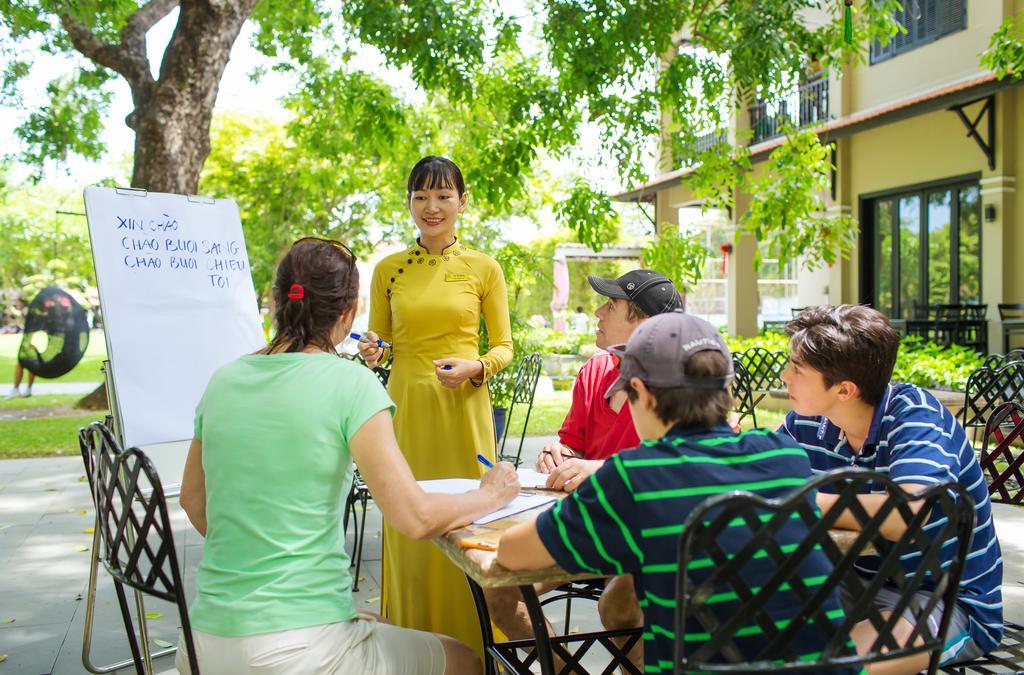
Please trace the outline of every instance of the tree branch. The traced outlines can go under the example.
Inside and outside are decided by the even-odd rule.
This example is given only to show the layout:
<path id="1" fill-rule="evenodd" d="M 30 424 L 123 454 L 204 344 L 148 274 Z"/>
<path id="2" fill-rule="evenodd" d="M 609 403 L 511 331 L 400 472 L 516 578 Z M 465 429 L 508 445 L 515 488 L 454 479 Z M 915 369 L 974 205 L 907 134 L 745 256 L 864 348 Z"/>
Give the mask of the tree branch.
<path id="1" fill-rule="evenodd" d="M 123 76 L 129 82 L 137 107 L 141 100 L 146 100 L 154 83 L 146 48 L 146 34 L 150 28 L 170 13 L 178 4 L 178 0 L 151 0 L 128 18 L 120 33 L 120 41 L 117 45 L 104 42 L 86 26 L 76 21 L 66 11 L 60 15 L 61 23 L 68 34 L 75 49 L 97 64 L 107 67 Z"/>
<path id="2" fill-rule="evenodd" d="M 131 30 L 145 35 L 153 26 L 169 14 L 172 10 L 178 6 L 180 0 L 153 0 L 142 7 L 129 17 L 125 27 L 122 31 L 122 40 L 126 31 Z"/>

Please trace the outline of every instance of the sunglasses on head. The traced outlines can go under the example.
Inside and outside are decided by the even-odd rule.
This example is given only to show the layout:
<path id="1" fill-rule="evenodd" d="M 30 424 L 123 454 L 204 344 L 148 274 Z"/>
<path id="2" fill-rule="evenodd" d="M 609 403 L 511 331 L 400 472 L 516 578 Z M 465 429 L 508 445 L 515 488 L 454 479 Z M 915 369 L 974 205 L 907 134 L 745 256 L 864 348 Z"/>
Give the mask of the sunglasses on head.
<path id="1" fill-rule="evenodd" d="M 326 243 L 355 261 L 355 257 L 351 250 L 344 244 L 336 240 L 310 236 L 301 238 L 295 241 L 292 246 L 295 246 L 300 244 L 313 242 L 316 243 Z"/>

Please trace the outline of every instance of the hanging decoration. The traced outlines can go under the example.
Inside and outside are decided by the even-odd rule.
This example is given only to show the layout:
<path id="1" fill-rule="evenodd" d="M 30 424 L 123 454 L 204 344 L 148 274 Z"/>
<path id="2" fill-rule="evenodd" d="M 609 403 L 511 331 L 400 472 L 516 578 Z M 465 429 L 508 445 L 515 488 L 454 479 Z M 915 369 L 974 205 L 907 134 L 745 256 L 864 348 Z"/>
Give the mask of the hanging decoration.
<path id="1" fill-rule="evenodd" d="M 722 260 L 721 273 L 723 277 L 727 275 L 728 265 L 727 265 L 729 256 L 733 249 L 733 244 L 729 243 L 721 244 Z"/>

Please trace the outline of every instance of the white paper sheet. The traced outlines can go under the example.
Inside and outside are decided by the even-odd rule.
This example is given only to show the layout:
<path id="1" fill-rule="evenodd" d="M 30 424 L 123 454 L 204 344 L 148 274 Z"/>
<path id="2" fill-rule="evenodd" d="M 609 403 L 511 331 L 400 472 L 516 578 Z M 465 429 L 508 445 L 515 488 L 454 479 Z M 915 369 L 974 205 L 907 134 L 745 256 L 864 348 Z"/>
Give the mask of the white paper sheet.
<path id="1" fill-rule="evenodd" d="M 518 513 L 539 507 L 555 501 L 555 497 L 547 495 L 533 495 L 521 494 L 504 507 L 475 520 L 473 524 L 485 524 Z M 471 490 L 479 488 L 480 480 L 456 478 L 452 479 L 443 479 L 419 481 L 419 485 L 428 493 L 443 494 L 462 494 Z"/>
<path id="2" fill-rule="evenodd" d="M 521 486 L 525 488 L 543 488 L 550 474 L 541 473 L 533 469 L 521 467 L 517 471 Z"/>

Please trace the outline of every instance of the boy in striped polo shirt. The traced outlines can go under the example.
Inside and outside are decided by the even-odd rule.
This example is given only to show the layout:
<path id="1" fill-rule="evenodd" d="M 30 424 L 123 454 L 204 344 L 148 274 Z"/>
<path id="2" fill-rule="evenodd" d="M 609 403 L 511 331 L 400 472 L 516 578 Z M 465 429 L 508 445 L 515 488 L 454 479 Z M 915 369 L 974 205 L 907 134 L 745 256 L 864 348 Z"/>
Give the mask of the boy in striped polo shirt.
<path id="1" fill-rule="evenodd" d="M 986 482 L 963 428 L 951 413 L 926 391 L 912 385 L 890 383 L 900 338 L 885 316 L 872 308 L 854 305 L 808 308 L 786 326 L 791 339 L 790 363 L 783 374 L 793 408 L 780 429 L 807 450 L 814 472 L 854 466 L 885 472 L 910 493 L 941 482 L 956 481 L 968 489 L 976 505 L 976 525 L 942 659 L 943 664 L 974 659 L 997 647 L 1003 632 L 1001 592 L 1002 566 L 1000 547 L 994 529 Z M 904 532 L 903 520 L 893 518 L 882 529 L 883 536 L 895 540 Z M 860 499 L 867 512 L 874 515 L 885 494 L 864 494 Z M 884 592 L 875 599 L 881 609 L 893 609 L 896 594 Z M 835 503 L 835 495 L 819 493 L 818 504 L 824 512 Z M 909 635 L 913 627 L 906 614 L 897 627 L 897 637 Z M 905 672 L 914 673 L 925 667 L 927 655 L 920 655 L 915 663 L 908 663 Z M 870 626 L 860 626 L 866 633 L 855 637 L 858 643 L 870 644 L 874 636 Z M 857 530 L 857 521 L 846 514 L 836 523 Z M 915 555 L 904 560 L 906 572 L 913 572 L 919 567 Z M 873 575 L 872 557 L 857 567 L 866 575 Z M 941 600 L 930 622 L 935 630 L 942 607 Z"/>
<path id="2" fill-rule="evenodd" d="M 719 333 L 704 320 L 678 311 L 651 317 L 634 331 L 624 351 L 616 350 L 621 359 L 620 375 L 605 395 L 625 390 L 641 446 L 616 454 L 571 494 L 534 521 L 511 528 L 499 540 L 498 562 L 512 570 L 539 569 L 556 563 L 569 572 L 608 575 L 632 574 L 644 619 L 643 645 L 645 672 L 673 672 L 675 587 L 678 539 L 689 512 L 708 497 L 733 490 L 748 490 L 768 498 L 782 497 L 806 483 L 812 474 L 806 453 L 789 439 L 765 429 L 736 434 L 725 421 L 732 404 L 728 387 L 733 374 L 729 352 Z M 744 570 L 744 579 L 752 586 L 763 583 L 777 568 L 770 559 L 754 559 Z M 832 567 L 822 552 L 809 557 L 801 569 L 807 584 L 828 574 Z M 784 548 L 799 543 L 807 533 L 800 520 L 793 520 L 779 531 L 776 542 Z M 818 636 L 803 631 L 794 642 L 795 653 L 811 656 L 823 648 Z M 690 650 L 711 638 L 698 622 L 690 620 L 684 638 Z M 801 604 L 787 592 L 778 592 L 772 602 L 782 619 Z M 739 644 L 749 659 L 764 642 L 756 624 Z M 836 593 L 829 595 L 824 610 L 837 621 L 843 616 Z M 720 617 L 734 616 L 738 601 L 725 599 L 716 607 Z M 735 527 L 735 547 L 743 546 L 750 534 L 746 527 Z M 691 576 L 698 582 L 705 573 L 699 564 L 691 564 Z"/>

